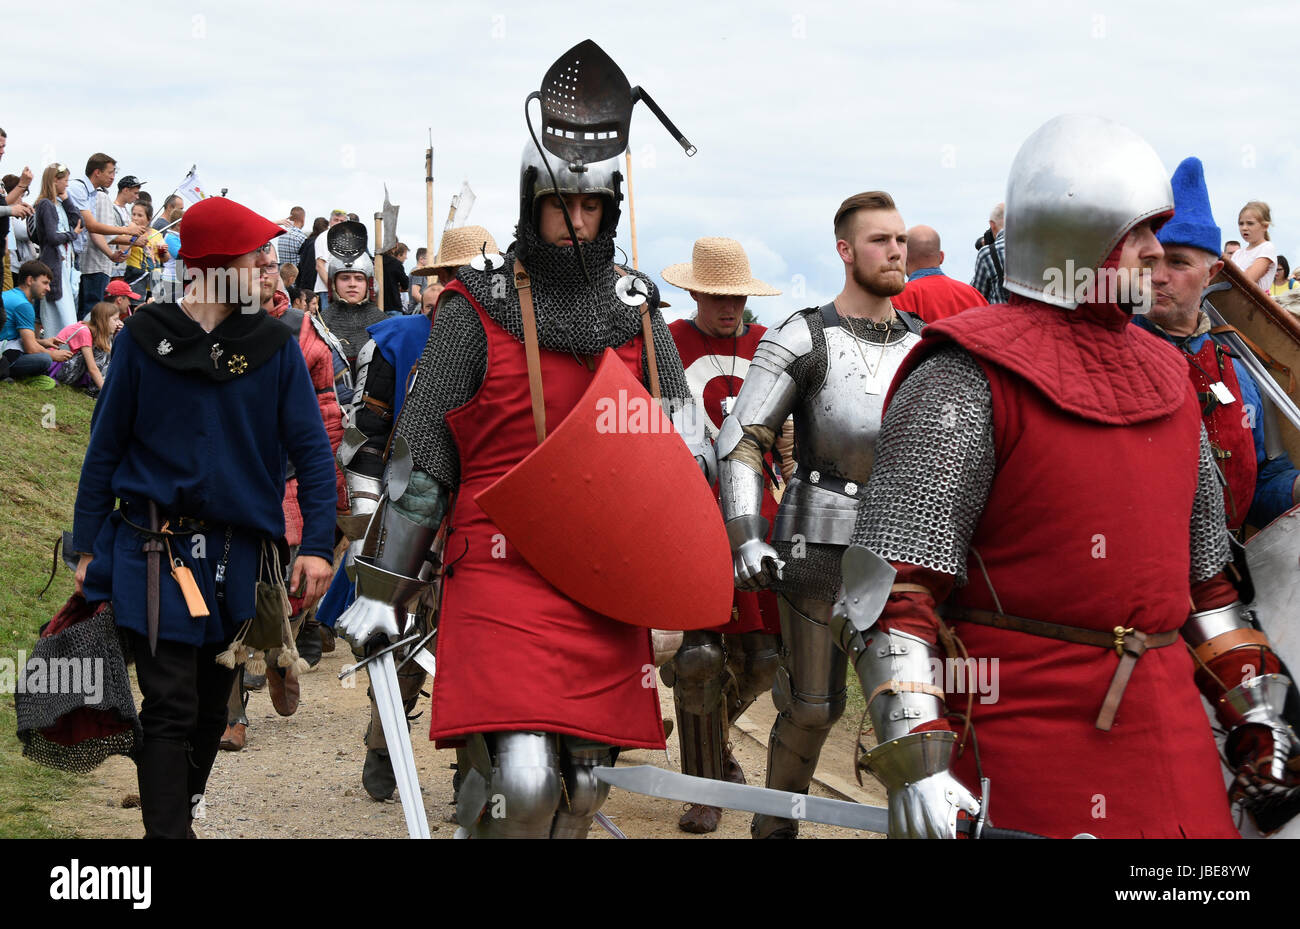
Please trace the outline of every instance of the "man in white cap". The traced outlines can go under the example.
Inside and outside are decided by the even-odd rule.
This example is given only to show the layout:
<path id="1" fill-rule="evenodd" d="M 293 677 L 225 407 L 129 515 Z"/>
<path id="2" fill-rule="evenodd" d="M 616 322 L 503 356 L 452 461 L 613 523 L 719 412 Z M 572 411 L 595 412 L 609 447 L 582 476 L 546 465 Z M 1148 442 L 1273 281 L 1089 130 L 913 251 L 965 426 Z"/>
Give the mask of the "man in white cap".
<path id="1" fill-rule="evenodd" d="M 686 632 L 676 656 L 660 670 L 663 681 L 673 688 L 683 773 L 744 783 L 743 774 L 727 743 L 730 726 L 761 693 L 770 689 L 779 663 L 777 642 L 780 626 L 775 595 L 769 591 L 737 591 L 727 621 L 712 629 Z M 707 413 L 706 430 L 712 439 L 733 405 L 757 347 L 767 328 L 744 320 L 746 297 L 777 295 L 781 292 L 753 277 L 743 247 L 734 239 L 710 237 L 696 240 L 691 263 L 674 264 L 661 272 L 665 281 L 689 292 L 698 307 L 696 317 L 669 323 L 693 397 Z M 680 816 L 679 827 L 686 832 L 707 833 L 717 830 L 721 809 L 694 803 Z M 776 497 L 765 487 L 761 511 L 769 521 L 776 513 Z"/>

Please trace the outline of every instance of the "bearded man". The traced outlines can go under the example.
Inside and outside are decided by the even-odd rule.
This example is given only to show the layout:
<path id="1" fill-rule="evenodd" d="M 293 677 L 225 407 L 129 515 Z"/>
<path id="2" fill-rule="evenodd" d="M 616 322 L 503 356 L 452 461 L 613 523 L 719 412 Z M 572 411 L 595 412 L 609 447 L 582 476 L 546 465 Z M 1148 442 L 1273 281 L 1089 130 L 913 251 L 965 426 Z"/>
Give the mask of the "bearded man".
<path id="1" fill-rule="evenodd" d="M 779 712 L 769 740 L 767 787 L 799 792 L 808 791 L 822 745 L 845 706 L 846 657 L 836 649 L 827 624 L 840 582 L 839 561 L 851 534 L 871 469 L 885 391 L 893 375 L 919 337 L 920 319 L 894 308 L 890 300 L 905 287 L 906 227 L 891 197 L 880 190 L 846 198 L 834 217 L 835 244 L 845 270 L 844 288 L 831 304 L 798 312 L 764 337 L 757 347 L 746 378 L 718 438 L 722 509 L 732 547 L 736 587 L 746 591 L 777 590 L 783 649 L 772 697 Z M 763 461 L 789 415 L 794 417 L 796 470 L 782 498 L 768 543 L 761 505 L 766 480 Z M 759 814 L 750 829 L 753 837 L 797 837 L 797 821 Z"/>

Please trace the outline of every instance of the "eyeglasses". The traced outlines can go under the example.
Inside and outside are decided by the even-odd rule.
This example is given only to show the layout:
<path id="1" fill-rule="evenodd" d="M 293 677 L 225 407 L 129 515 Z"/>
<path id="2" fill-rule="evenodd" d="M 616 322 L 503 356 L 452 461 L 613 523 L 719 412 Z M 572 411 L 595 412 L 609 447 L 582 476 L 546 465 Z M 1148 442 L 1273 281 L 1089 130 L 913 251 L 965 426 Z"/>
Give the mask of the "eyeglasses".
<path id="1" fill-rule="evenodd" d="M 253 251 L 260 254 L 268 254 L 272 253 L 274 247 L 272 242 L 269 241 Z"/>

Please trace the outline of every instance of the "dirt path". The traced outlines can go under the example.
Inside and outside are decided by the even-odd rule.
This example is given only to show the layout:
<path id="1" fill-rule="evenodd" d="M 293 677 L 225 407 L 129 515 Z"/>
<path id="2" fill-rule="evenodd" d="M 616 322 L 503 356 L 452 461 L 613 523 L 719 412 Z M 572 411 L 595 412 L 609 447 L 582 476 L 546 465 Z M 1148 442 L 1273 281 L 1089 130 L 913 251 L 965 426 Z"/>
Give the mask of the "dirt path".
<path id="1" fill-rule="evenodd" d="M 406 836 L 401 807 L 395 800 L 379 803 L 368 798 L 359 779 L 365 751 L 361 738 L 369 714 L 364 682 L 348 688 L 337 680 L 337 672 L 351 657 L 343 645 L 302 678 L 302 703 L 294 717 L 277 717 L 265 692 L 253 693 L 249 705 L 249 741 L 242 753 L 219 753 L 209 784 L 203 815 L 195 830 L 203 837 L 242 838 L 390 838 Z M 143 834 L 138 808 L 122 808 L 123 798 L 137 793 L 134 764 L 117 755 L 91 774 L 77 799 L 58 808 L 55 814 L 84 835 L 95 837 L 137 837 Z M 413 726 L 414 751 L 433 838 L 451 838 L 456 828 L 442 820 L 450 809 L 453 751 L 436 751 L 427 737 L 427 700 L 421 700 L 426 712 Z M 675 825 L 683 805 L 614 789 L 602 810 L 631 838 L 709 838 L 684 834 Z M 883 793 L 873 787 L 865 792 L 851 782 L 855 720 L 841 720 L 825 749 L 813 794 L 883 803 Z M 768 697 L 763 697 L 731 732 L 735 754 L 751 783 L 762 783 L 767 749 L 747 731 L 765 739 L 775 712 Z M 663 752 L 629 751 L 620 755 L 620 764 L 651 764 L 677 769 L 677 744 L 674 736 L 669 739 L 672 764 Z M 726 812 L 716 837 L 748 838 L 749 813 Z M 869 834 L 818 824 L 803 824 L 801 838 L 849 837 Z M 665 715 L 671 715 L 671 693 L 660 686 L 660 700 Z M 609 837 L 598 825 L 591 830 L 592 838 Z"/>

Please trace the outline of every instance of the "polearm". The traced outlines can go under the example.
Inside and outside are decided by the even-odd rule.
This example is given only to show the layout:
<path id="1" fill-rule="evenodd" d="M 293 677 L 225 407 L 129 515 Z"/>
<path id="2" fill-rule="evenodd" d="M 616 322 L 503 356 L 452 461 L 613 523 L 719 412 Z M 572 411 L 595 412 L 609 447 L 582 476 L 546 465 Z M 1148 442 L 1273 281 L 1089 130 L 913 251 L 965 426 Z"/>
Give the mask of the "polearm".
<path id="1" fill-rule="evenodd" d="M 632 177 L 631 145 L 625 151 L 625 159 L 628 191 L 627 195 L 628 203 L 633 269 L 638 269 L 638 262 L 637 239 Z"/>
<path id="2" fill-rule="evenodd" d="M 374 278 L 378 308 L 383 312 L 384 308 L 383 265 L 381 248 L 383 240 L 383 212 L 374 213 L 375 225 L 374 272 Z"/>
<path id="3" fill-rule="evenodd" d="M 429 133 L 429 146 L 426 150 L 425 162 L 426 172 L 426 259 L 425 266 L 413 269 L 411 273 L 415 276 L 426 277 L 434 273 L 429 266 L 435 258 L 436 244 L 434 238 L 435 230 L 433 188 L 434 183 L 433 170 L 433 152 L 431 127 Z"/>

